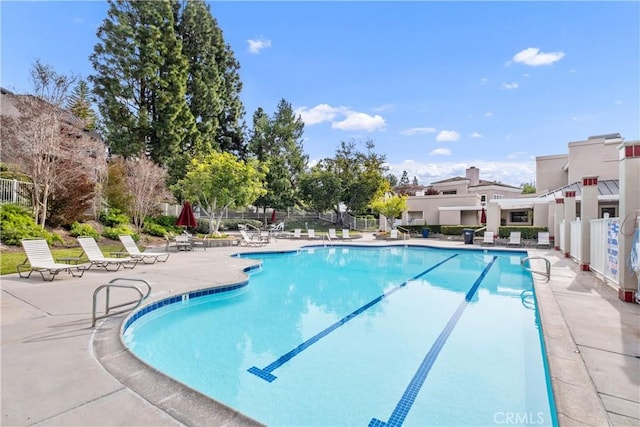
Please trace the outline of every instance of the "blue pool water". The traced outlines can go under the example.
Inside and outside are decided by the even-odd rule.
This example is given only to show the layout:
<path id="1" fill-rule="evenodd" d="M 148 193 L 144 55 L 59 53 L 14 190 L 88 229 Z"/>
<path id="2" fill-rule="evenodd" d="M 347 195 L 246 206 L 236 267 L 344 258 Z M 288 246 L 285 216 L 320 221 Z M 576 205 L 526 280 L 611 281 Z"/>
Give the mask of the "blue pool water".
<path id="1" fill-rule="evenodd" d="M 127 322 L 123 340 L 136 356 L 172 377 L 265 424 L 282 426 L 411 425 L 557 425 L 538 324 L 531 275 L 520 266 L 521 253 L 490 251 L 459 251 L 412 247 L 352 247 L 309 248 L 297 252 L 244 255 L 261 260 L 262 268 L 251 270 L 249 284 L 223 293 L 176 299 L 140 313 Z"/>

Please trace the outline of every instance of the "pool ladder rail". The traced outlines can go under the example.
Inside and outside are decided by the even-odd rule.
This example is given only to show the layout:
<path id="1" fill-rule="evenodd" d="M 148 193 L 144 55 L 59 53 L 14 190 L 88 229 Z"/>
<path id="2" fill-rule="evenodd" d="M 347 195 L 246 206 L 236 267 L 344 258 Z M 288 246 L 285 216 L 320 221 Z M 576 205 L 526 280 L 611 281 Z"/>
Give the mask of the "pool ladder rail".
<path id="1" fill-rule="evenodd" d="M 532 273 L 541 275 L 545 277 L 547 282 L 550 280 L 551 274 L 551 265 L 550 261 L 546 258 L 538 256 L 533 256 L 531 257 L 525 257 L 521 258 L 521 264 L 523 268 Z M 545 271 L 540 271 L 534 270 L 529 267 L 525 266 L 525 263 L 531 260 L 543 260 L 545 263 Z"/>
<path id="2" fill-rule="evenodd" d="M 141 304 L 151 293 L 151 286 L 146 280 L 129 278 L 116 278 L 105 284 L 100 286 L 94 291 L 93 296 L 92 321 L 91 327 L 95 327 L 96 322 L 98 320 L 124 313 L 138 308 Z M 139 298 L 112 306 L 110 306 L 110 292 L 111 288 L 119 288 L 135 290 Z M 98 316 L 97 313 L 97 301 L 99 293 L 104 289 L 106 289 L 106 297 L 105 314 Z M 114 284 L 119 281 L 127 281 L 143 283 L 146 287 L 146 292 L 143 292 L 138 286 L 134 285 Z M 132 306 L 115 312 L 110 311 L 112 310 L 128 306 Z"/>

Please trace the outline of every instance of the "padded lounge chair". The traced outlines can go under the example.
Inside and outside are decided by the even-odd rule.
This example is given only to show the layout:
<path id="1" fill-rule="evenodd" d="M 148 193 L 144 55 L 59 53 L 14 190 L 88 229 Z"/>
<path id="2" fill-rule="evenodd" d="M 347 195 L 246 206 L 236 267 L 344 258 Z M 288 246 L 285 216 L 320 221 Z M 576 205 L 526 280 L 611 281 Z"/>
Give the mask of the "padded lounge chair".
<path id="1" fill-rule="evenodd" d="M 494 232 L 486 231 L 484 233 L 482 245 L 495 245 L 494 234 Z"/>
<path id="2" fill-rule="evenodd" d="M 345 240 L 351 239 L 350 232 L 350 230 L 348 229 L 342 229 L 342 239 Z"/>
<path id="3" fill-rule="evenodd" d="M 310 239 L 317 239 L 317 237 L 314 229 L 308 229 L 307 232 L 307 238 Z"/>
<path id="4" fill-rule="evenodd" d="M 262 246 L 266 244 L 266 242 L 261 239 L 259 233 L 256 237 L 255 239 L 252 235 L 251 238 L 245 230 L 240 230 L 240 233 L 242 237 L 242 240 L 240 241 L 240 245 L 247 246 Z"/>
<path id="5" fill-rule="evenodd" d="M 301 229 L 294 229 L 293 239 L 300 239 L 301 237 Z"/>
<path id="6" fill-rule="evenodd" d="M 65 271 L 76 277 L 82 277 L 85 271 L 89 268 L 90 264 L 81 264 L 73 265 L 61 263 L 57 263 L 54 259 L 46 240 L 42 239 L 24 239 L 21 242 L 27 257 L 23 263 L 17 266 L 18 275 L 22 278 L 29 278 L 32 272 L 36 271 L 40 273 L 44 281 L 52 281 L 58 273 Z M 50 275 L 48 279 L 44 276 L 45 271 Z M 22 274 L 28 272 L 26 276 Z"/>
<path id="7" fill-rule="evenodd" d="M 338 238 L 337 234 L 336 233 L 336 229 L 331 228 L 329 229 L 328 230 L 328 235 L 330 240 L 337 240 Z"/>
<path id="8" fill-rule="evenodd" d="M 131 258 L 142 260 L 141 261 L 146 264 L 152 264 L 156 262 L 166 262 L 170 254 L 166 253 L 158 254 L 144 253 L 140 251 L 132 237 L 129 235 L 119 235 L 119 238 L 124 247 L 124 248 Z"/>
<path id="9" fill-rule="evenodd" d="M 398 229 L 392 229 L 390 232 L 388 239 L 389 240 L 398 240 L 399 238 L 399 234 Z"/>
<path id="10" fill-rule="evenodd" d="M 537 247 L 545 246 L 549 249 L 551 245 L 550 242 L 550 233 L 548 232 L 539 232 L 538 234 L 537 243 Z"/>
<path id="11" fill-rule="evenodd" d="M 509 241 L 507 243 L 507 247 L 515 246 L 516 247 L 522 247 L 521 234 L 521 232 L 511 232 L 509 237 Z"/>
<path id="12" fill-rule="evenodd" d="M 108 271 L 117 271 L 122 267 L 131 269 L 135 267 L 139 260 L 131 257 L 119 258 L 113 258 L 105 257 L 94 238 L 89 236 L 79 236 L 77 239 L 89 261 L 90 265 L 88 268 L 95 266 L 103 268 Z M 115 267 L 115 269 L 110 269 L 110 267 Z"/>

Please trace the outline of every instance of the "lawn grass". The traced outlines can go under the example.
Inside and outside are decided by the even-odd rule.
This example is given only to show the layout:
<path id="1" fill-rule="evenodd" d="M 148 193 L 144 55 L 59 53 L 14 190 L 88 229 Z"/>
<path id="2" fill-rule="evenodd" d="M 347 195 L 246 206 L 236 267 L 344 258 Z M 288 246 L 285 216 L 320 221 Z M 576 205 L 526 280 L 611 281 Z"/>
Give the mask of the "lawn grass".
<path id="1" fill-rule="evenodd" d="M 15 252 L 0 252 L 0 275 L 17 273 L 17 265 L 22 264 L 26 258 L 24 251 L 19 251 Z M 54 258 L 55 259 L 66 257 L 78 257 L 83 253 L 82 248 L 79 247 L 75 248 L 70 248 L 52 249 L 51 251 Z M 110 252 L 114 252 L 122 250 L 122 244 L 108 244 L 110 245 L 99 246 L 105 255 L 108 256 Z"/>

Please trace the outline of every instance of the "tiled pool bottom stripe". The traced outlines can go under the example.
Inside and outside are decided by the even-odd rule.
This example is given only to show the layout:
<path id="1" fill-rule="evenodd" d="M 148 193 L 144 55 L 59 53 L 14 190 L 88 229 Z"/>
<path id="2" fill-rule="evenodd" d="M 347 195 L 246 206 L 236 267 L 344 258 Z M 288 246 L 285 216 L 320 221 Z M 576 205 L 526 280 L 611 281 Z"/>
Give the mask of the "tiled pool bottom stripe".
<path id="1" fill-rule="evenodd" d="M 441 261 L 424 271 L 410 279 L 384 293 L 333 324 L 317 334 L 282 356 L 264 368 L 252 367 L 247 371 L 269 382 L 273 382 L 277 378 L 272 372 L 327 335 L 350 320 L 354 318 L 372 306 L 376 304 L 406 285 L 409 281 L 416 280 L 455 257 L 459 254 L 455 254 Z"/>
<path id="2" fill-rule="evenodd" d="M 494 256 L 467 293 L 464 299 L 460 304 L 426 355 L 395 408 L 388 421 L 386 422 L 374 418 L 369 422 L 369 427 L 381 427 L 386 426 L 401 427 L 411 408 L 421 388 L 446 341 L 460 318 L 465 309 L 475 294 L 478 288 L 498 257 Z"/>

